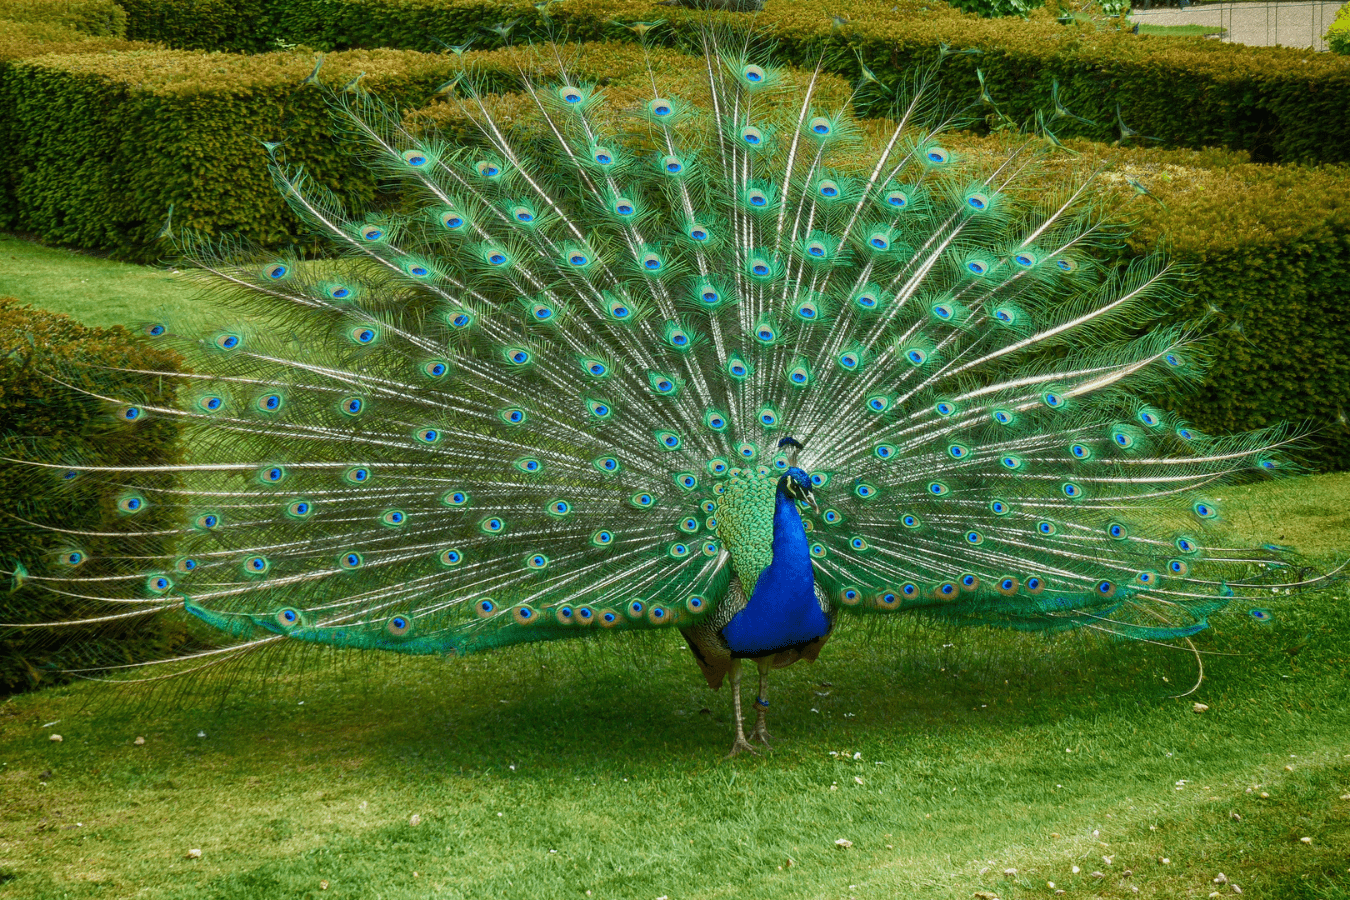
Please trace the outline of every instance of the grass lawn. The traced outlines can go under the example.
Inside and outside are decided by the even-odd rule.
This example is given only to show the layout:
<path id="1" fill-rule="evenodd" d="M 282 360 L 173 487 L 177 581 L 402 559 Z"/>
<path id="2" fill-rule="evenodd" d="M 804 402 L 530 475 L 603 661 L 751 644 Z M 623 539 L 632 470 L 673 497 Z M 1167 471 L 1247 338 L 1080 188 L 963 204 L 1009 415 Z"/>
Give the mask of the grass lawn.
<path id="1" fill-rule="evenodd" d="M 478 897 L 673 900 L 688 898 L 999 898 L 1237 896 L 1291 900 L 1349 900 L 1350 890 L 1350 596 L 1344 584 L 1316 595 L 1270 597 L 1271 623 L 1259 625 L 1240 607 L 1218 616 L 1198 641 L 1206 678 L 1195 695 L 1174 699 L 1195 682 L 1196 660 L 1185 648 L 937 628 L 912 619 L 845 623 L 820 660 L 774 674 L 770 725 L 779 740 L 767 757 L 722 759 L 732 739 L 728 695 L 709 693 L 678 636 L 641 634 L 512 650 L 459 660 L 408 659 L 312 650 L 277 661 L 265 682 L 212 671 L 183 699 L 173 684 L 147 700 L 86 682 L 0 701 L 0 898 Z M 193 311 L 192 290 L 175 276 L 1 238 L 0 291 L 98 323 L 141 319 L 157 304 Z M 1350 548 L 1350 473 L 1222 490 L 1228 523 L 1241 539 L 1291 544 L 1325 567 Z"/>
<path id="2" fill-rule="evenodd" d="M 780 741 L 765 758 L 721 759 L 730 742 L 729 697 L 707 691 L 677 636 L 638 635 L 599 642 L 531 647 L 458 660 L 384 658 L 316 651 L 282 665 L 265 686 L 235 687 L 224 703 L 119 701 L 104 685 L 84 684 L 15 697 L 0 706 L 0 895 L 19 897 L 297 897 L 890 898 L 1051 897 L 1204 897 L 1236 893 L 1212 881 L 1221 871 L 1249 897 L 1343 900 L 1350 896 L 1350 596 L 1342 585 L 1322 594 L 1271 598 L 1272 623 L 1259 626 L 1241 609 L 1228 610 L 1196 643 L 1206 653 L 1204 685 L 1191 697 L 1171 699 L 1195 683 L 1195 658 L 1177 647 L 1106 643 L 1070 635 L 1049 640 L 991 631 L 950 632 L 908 620 L 874 631 L 849 622 L 815 665 L 799 665 L 774 675 L 771 727 Z M 1350 474 L 1224 490 L 1230 525 L 1245 537 L 1279 539 L 1325 562 L 1350 544 Z M 230 676 L 216 673 L 200 687 L 222 691 Z"/>
<path id="3" fill-rule="evenodd" d="M 1226 29 L 1220 26 L 1202 25 L 1187 25 L 1167 26 L 1139 23 L 1139 34 L 1161 36 L 1201 37 L 1212 34 L 1221 35 L 1225 33 Z"/>
<path id="4" fill-rule="evenodd" d="M 15 296 L 24 303 L 71 315 L 90 325 L 105 326 L 118 324 L 129 325 L 161 311 L 174 313 L 201 312 L 214 306 L 208 301 L 194 299 L 200 290 L 189 278 L 170 269 L 115 262 L 72 250 L 54 248 L 0 233 L 0 296 Z"/>

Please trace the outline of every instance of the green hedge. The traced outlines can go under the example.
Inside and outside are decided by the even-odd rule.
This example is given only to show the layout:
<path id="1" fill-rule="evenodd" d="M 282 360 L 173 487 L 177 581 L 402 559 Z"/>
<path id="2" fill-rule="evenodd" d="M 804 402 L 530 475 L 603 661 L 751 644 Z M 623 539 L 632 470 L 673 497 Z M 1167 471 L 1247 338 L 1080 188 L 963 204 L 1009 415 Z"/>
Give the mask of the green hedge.
<path id="1" fill-rule="evenodd" d="M 16 65 L 13 77 L 23 136 L 13 150 L 31 168 L 19 191 L 25 227 L 51 241 L 106 248 L 126 257 L 149 258 L 159 252 L 152 241 L 171 202 L 178 224 L 212 233 L 231 231 L 272 246 L 298 238 L 298 225 L 283 206 L 265 170 L 266 156 L 254 139 L 286 139 L 288 160 L 305 163 L 313 178 L 360 206 L 377 194 L 375 179 L 330 138 L 330 122 L 318 91 L 299 86 L 313 65 L 308 54 L 271 54 L 249 57 L 168 52 L 35 59 Z M 1212 304 L 1219 312 L 1213 323 L 1227 334 L 1205 393 L 1182 402 L 1188 418 L 1217 432 L 1286 421 L 1333 423 L 1341 408 L 1350 409 L 1350 344 L 1343 293 L 1350 276 L 1350 170 L 1337 167 L 1308 168 L 1255 165 L 1242 153 L 1117 149 L 1076 141 L 1081 156 L 1054 163 L 1076 169 L 1107 161 L 1124 192 L 1123 171 L 1146 181 L 1163 206 L 1145 200 L 1132 206 L 1140 221 L 1136 250 L 1166 241 L 1174 257 L 1195 267 L 1196 314 Z M 385 50 L 331 54 L 320 77 L 338 86 L 364 70 L 368 88 L 417 109 L 425 97 L 458 71 L 456 58 Z M 590 44 L 578 55 L 579 75 L 607 79 L 615 108 L 639 91 L 647 62 L 631 43 Z M 490 83 L 507 84 L 521 61 L 514 50 L 470 54 Z M 1328 434 L 1311 459 L 1320 467 L 1350 468 L 1350 446 L 1343 431 Z M 665 79 L 689 78 L 694 68 L 674 52 L 657 50 L 651 57 Z M 446 103 L 424 108 L 413 117 L 456 132 L 455 105 Z M 989 152 L 998 140 L 971 138 L 953 142 L 974 152 Z M 843 97 L 849 88 L 839 79 L 827 79 L 830 91 Z M 67 109 L 99 110 L 99 115 L 67 115 Z M 498 100 L 504 112 L 519 98 Z"/>
<path id="2" fill-rule="evenodd" d="M 127 14 L 123 7 L 113 0 L 0 0 L 0 20 L 33 23 L 46 23 L 64 26 L 90 36 L 122 38 L 126 36 Z"/>
<path id="3" fill-rule="evenodd" d="M 146 346 L 125 329 L 91 329 L 66 316 L 17 305 L 15 298 L 0 298 L 0 429 L 5 457 L 97 465 L 114 464 L 113 454 L 148 465 L 174 463 L 182 452 L 175 421 L 151 418 L 132 427 L 118 422 L 108 404 L 82 398 L 43 375 L 58 367 L 74 383 L 111 391 L 173 390 L 141 378 L 87 368 L 101 366 L 179 370 L 178 358 Z M 130 524 L 101 486 L 80 477 L 66 483 L 55 470 L 49 475 L 19 464 L 0 462 L 6 524 L 0 528 L 0 557 L 7 572 L 20 560 L 36 575 L 48 574 L 62 549 L 76 546 L 90 557 L 81 569 L 92 575 L 120 573 L 117 563 L 100 558 L 108 539 L 84 538 L 76 545 L 66 536 L 15 524 L 13 516 L 62 528 L 102 532 L 124 532 Z M 0 629 L 0 694 L 61 678 L 61 669 L 128 662 L 162 656 L 185 639 L 179 628 L 142 617 L 99 625 L 57 629 Z M 16 591 L 0 591 L 0 622 L 15 623 L 83 618 L 82 602 L 36 589 L 31 580 Z M 152 507 L 136 520 L 135 527 L 153 529 L 166 525 L 173 512 Z M 163 538 L 149 538 L 142 549 L 153 554 L 170 552 Z M 168 393 L 150 393 L 146 402 L 173 402 Z M 119 432 L 116 441 L 106 440 L 109 431 Z"/>
<path id="4" fill-rule="evenodd" d="M 163 43 L 178 49 L 196 49 L 212 51 L 257 53 L 275 49 L 274 0 L 118 0 L 129 17 L 127 37 Z"/>
<path id="5" fill-rule="evenodd" d="M 844 11 L 852 21 L 836 29 L 820 5 L 788 0 L 768 0 L 758 16 L 731 15 L 733 22 L 752 22 L 772 35 L 784 61 L 813 67 L 823 49 L 828 68 L 852 78 L 858 75 L 858 53 L 883 81 L 895 84 L 913 67 L 935 61 L 939 44 L 980 51 L 978 55 L 957 55 L 946 61 L 946 81 L 957 96 L 974 99 L 979 89 L 975 69 L 982 69 L 1001 109 L 1017 121 L 1029 120 L 1037 109 L 1052 110 L 1051 81 L 1059 79 L 1063 97 L 1076 113 L 1099 124 L 1064 128 L 1066 135 L 1105 141 L 1117 139 L 1116 106 L 1119 102 L 1127 125 L 1172 147 L 1221 146 L 1248 151 L 1256 161 L 1350 162 L 1350 129 L 1343 125 L 1350 102 L 1350 59 L 1284 48 L 1260 48 L 1189 38 L 1142 36 L 1083 24 L 1059 25 L 1052 9 L 1038 10 L 1028 18 L 984 19 L 942 3 L 917 0 L 853 0 Z M 481 0 L 278 0 L 276 32 L 280 39 L 321 49 L 394 47 L 432 52 L 473 39 L 475 48 L 500 47 L 500 38 L 485 31 L 488 25 L 519 19 L 513 36 L 518 40 L 552 31 L 585 41 L 636 37 L 620 23 L 665 21 L 648 38 L 670 44 L 679 32 L 690 33 L 697 14 L 650 0 L 569 0 L 549 6 L 547 24 L 531 3 Z M 882 98 L 874 90 L 861 98 L 863 107 Z"/>
<path id="6" fill-rule="evenodd" d="M 17 21 L 0 18 L 0 146 L 7 150 L 5 165 L 0 166 L 0 228 L 12 229 L 22 227 L 16 196 L 19 185 L 28 173 L 27 164 L 14 155 L 13 148 L 25 139 L 28 131 L 18 119 L 14 102 L 19 90 L 9 83 L 15 61 L 45 54 L 73 55 L 142 49 L 153 46 L 116 37 L 92 37 L 86 32 L 59 21 Z M 97 15 L 76 23 L 91 28 L 99 19 Z M 35 7 L 55 7 L 57 4 L 30 4 Z M 14 11 L 0 3 L 0 11 Z"/>
<path id="7" fill-rule="evenodd" d="M 981 69 L 1001 110 L 1017 121 L 1030 120 L 1037 110 L 1050 110 L 1052 81 L 1059 80 L 1063 100 L 1095 126 L 1059 120 L 1064 135 L 1111 142 L 1117 138 L 1116 105 L 1130 127 L 1171 147 L 1220 146 L 1248 151 L 1258 162 L 1350 162 L 1350 129 L 1343 125 L 1350 102 L 1350 59 L 1285 48 L 1260 48 L 1198 39 L 1136 35 L 1083 23 L 1059 25 L 1053 8 L 1039 9 L 1028 18 L 985 19 L 943 3 L 918 0 L 853 0 L 845 11 L 852 21 L 836 28 L 820 6 L 791 0 L 768 0 L 758 16 L 730 15 L 732 22 L 753 23 L 771 34 L 784 61 L 812 67 L 823 51 L 827 68 L 856 78 L 859 55 L 886 83 L 897 83 L 912 67 L 932 63 L 941 44 L 978 53 L 956 55 L 947 60 L 945 78 L 954 95 L 974 99 L 979 88 L 975 69 Z M 522 0 L 127 0 L 128 36 L 188 48 L 257 51 L 273 46 L 299 44 L 323 50 L 393 48 L 439 53 L 447 46 L 473 40 L 476 49 L 500 46 L 501 39 L 486 28 L 516 19 L 514 40 L 560 33 L 577 40 L 636 37 L 620 23 L 664 21 L 648 38 L 669 44 L 690 33 L 698 14 L 651 0 L 569 0 L 548 6 L 547 17 Z M 868 91 L 859 100 L 864 111 L 885 100 L 879 91 Z M 42 0 L 8 0 L 16 5 L 43 6 Z M 110 0 L 72 0 L 96 5 Z"/>
<path id="8" fill-rule="evenodd" d="M 144 51 L 112 54 L 44 57 L 15 63 L 0 83 L 0 106 L 15 110 L 10 160 L 25 173 L 14 191 L 13 224 L 47 242 L 104 250 L 126 259 L 154 260 L 163 250 L 155 240 L 172 206 L 175 225 L 215 235 L 228 232 L 261 244 L 280 246 L 302 239 L 301 229 L 273 185 L 261 140 L 283 140 L 286 161 L 304 164 L 321 183 L 360 204 L 374 200 L 377 180 L 331 134 L 331 121 L 322 91 L 301 84 L 315 67 L 312 54 L 275 53 L 246 56 L 168 51 Z M 452 74 L 453 65 L 444 58 L 404 51 L 360 51 L 327 56 L 320 76 L 327 84 L 341 86 L 363 72 L 369 89 L 402 104 L 421 103 Z"/>
<path id="9" fill-rule="evenodd" d="M 1201 151 L 1113 148 L 1086 141 L 1068 142 L 1077 155 L 1057 154 L 1033 177 L 1065 182 L 1103 168 L 1105 186 L 1134 201 L 1124 208 L 1135 229 L 1122 258 L 1160 248 L 1191 272 L 1191 303 L 1173 314 L 1177 322 L 1200 322 L 1215 335 L 1210 348 L 1215 359 L 1200 391 L 1168 398 L 1169 405 L 1204 430 L 1219 434 L 1288 422 L 1319 428 L 1302 458 L 1318 469 L 1350 469 L 1350 433 L 1340 416 L 1350 410 L 1350 196 L 1350 168 L 1254 165 L 1247 154 L 1215 149 Z M 577 59 L 578 76 L 609 79 L 607 107 L 631 108 L 651 97 L 644 55 L 629 44 L 590 45 Z M 458 137 L 469 131 L 457 104 L 440 101 L 411 115 L 410 122 Z M 675 53 L 657 52 L 649 55 L 671 93 L 678 96 L 682 78 L 692 95 L 698 80 L 697 69 Z M 956 152 L 991 158 L 1005 154 L 1021 137 L 951 135 L 945 143 Z M 504 83 L 525 61 L 521 51 L 504 50 L 476 55 L 475 61 L 491 82 Z M 517 94 L 495 99 L 496 111 L 511 120 L 523 116 L 529 103 Z M 848 96 L 848 85 L 827 77 L 822 86 L 828 100 Z M 1127 178 L 1146 184 L 1153 198 L 1139 197 Z M 885 123 L 871 119 L 864 126 L 878 136 Z"/>

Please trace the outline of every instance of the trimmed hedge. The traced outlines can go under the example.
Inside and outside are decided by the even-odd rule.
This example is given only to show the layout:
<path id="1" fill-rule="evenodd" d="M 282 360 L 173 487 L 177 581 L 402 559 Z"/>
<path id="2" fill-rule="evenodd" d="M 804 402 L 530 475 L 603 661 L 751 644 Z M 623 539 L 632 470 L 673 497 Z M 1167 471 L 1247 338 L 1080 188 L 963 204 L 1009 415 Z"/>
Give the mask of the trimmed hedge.
<path id="1" fill-rule="evenodd" d="M 858 53 L 882 80 L 894 85 L 913 67 L 935 62 L 940 44 L 980 52 L 948 58 L 944 78 L 957 96 L 978 97 L 977 68 L 982 69 L 995 99 L 1013 120 L 1031 120 L 1037 109 L 1052 110 L 1051 81 L 1059 79 L 1063 98 L 1078 114 L 1098 124 L 1065 129 L 1066 135 L 1108 142 L 1117 139 L 1116 106 L 1119 102 L 1127 125 L 1172 147 L 1222 146 L 1249 151 L 1255 161 L 1350 162 L 1350 130 L 1343 125 L 1350 102 L 1350 60 L 1292 49 L 1249 47 L 1199 39 L 1135 35 L 1082 23 L 1060 26 L 1052 9 L 1039 9 L 1028 18 L 985 19 L 947 5 L 916 0 L 855 0 L 847 5 L 848 24 L 836 29 L 821 7 L 792 0 L 768 0 L 756 18 L 731 14 L 730 21 L 753 24 L 771 34 L 783 61 L 813 68 L 823 51 L 827 67 L 850 78 L 858 77 Z M 432 52 L 473 39 L 476 49 L 501 45 L 486 27 L 518 18 L 515 37 L 562 32 L 574 40 L 637 39 L 622 23 L 663 21 L 667 24 L 648 32 L 648 39 L 670 45 L 680 33 L 690 34 L 699 14 L 650 0 L 574 0 L 549 6 L 547 27 L 531 3 L 481 0 L 289 0 L 278 5 L 277 35 L 287 41 L 323 49 L 394 47 Z M 885 100 L 874 90 L 860 98 L 863 111 Z"/>
<path id="2" fill-rule="evenodd" d="M 859 55 L 882 80 L 894 86 L 911 68 L 933 63 L 942 44 L 976 53 L 954 55 L 946 61 L 944 78 L 955 96 L 978 97 L 978 67 L 1003 112 L 1018 121 L 1029 121 L 1037 110 L 1051 110 L 1051 83 L 1058 79 L 1065 103 L 1095 126 L 1060 119 L 1061 135 L 1108 142 L 1118 138 L 1117 103 L 1128 126 L 1170 147 L 1221 146 L 1248 151 L 1257 162 L 1350 162 L 1350 130 L 1342 124 L 1350 104 L 1350 59 L 1285 48 L 1261 48 L 1196 39 L 1137 35 L 1078 22 L 1064 27 L 1050 8 L 1037 10 L 1027 18 L 985 19 L 940 2 L 929 4 L 919 0 L 855 0 L 848 5 L 849 24 L 836 28 L 819 7 L 790 0 L 767 0 L 762 14 L 722 14 L 740 25 L 752 22 L 772 35 L 782 60 L 812 68 L 823 52 L 828 69 L 856 78 Z M 562 33 L 575 40 L 637 39 L 622 23 L 664 21 L 647 38 L 670 46 L 690 34 L 700 14 L 652 0 L 573 0 L 548 7 L 547 17 L 523 0 L 127 0 L 128 35 L 180 47 L 256 51 L 275 45 L 298 44 L 323 50 L 393 48 L 439 53 L 448 45 L 474 41 L 475 49 L 499 46 L 502 39 L 486 30 L 494 24 L 516 20 L 515 38 Z M 874 89 L 859 97 L 861 112 L 881 111 L 886 98 Z M 7 0 L 17 7 L 58 7 L 43 0 Z M 70 0 L 94 6 L 111 0 Z"/>
<path id="3" fill-rule="evenodd" d="M 25 139 L 14 148 L 33 170 L 22 186 L 26 227 L 52 240 L 104 247 L 124 256 L 146 258 L 158 252 L 152 241 L 171 202 L 177 224 L 213 233 L 232 231 L 272 246 L 299 238 L 299 227 L 279 199 L 265 169 L 266 155 L 252 138 L 285 139 L 289 161 L 304 161 L 315 180 L 360 206 L 377 197 L 375 178 L 330 137 L 330 123 L 320 92 L 299 85 L 313 66 L 308 55 L 274 54 L 252 57 L 159 52 L 42 59 L 16 66 Z M 1242 329 L 1224 338 L 1207 388 L 1180 406 L 1197 425 L 1219 432 L 1287 421 L 1329 424 L 1350 402 L 1350 341 L 1344 313 L 1344 286 L 1350 283 L 1350 169 L 1256 166 L 1242 153 L 1119 149 L 1071 141 L 1082 157 L 1056 159 L 1049 167 L 1060 178 L 1100 162 L 1109 163 L 1122 192 L 1124 172 L 1141 178 L 1165 207 L 1143 200 L 1130 208 L 1141 219 L 1134 251 L 1165 242 L 1175 258 L 1194 267 L 1196 303 L 1187 316 L 1218 308 L 1211 327 Z M 319 77 L 336 86 L 365 70 L 367 86 L 413 112 L 411 122 L 438 125 L 453 135 L 464 127 L 454 104 L 442 103 L 419 109 L 424 98 L 459 71 L 456 57 L 388 51 L 328 56 Z M 646 66 L 641 50 L 629 43 L 589 44 L 577 55 L 578 75 L 611 80 L 606 90 L 616 108 L 638 101 Z M 488 83 L 503 91 L 515 78 L 521 51 L 507 50 L 468 55 Z M 1350 468 L 1350 434 L 1329 432 L 1310 459 L 1320 467 Z M 687 57 L 657 49 L 652 62 L 669 82 L 692 76 Z M 1001 140 L 953 137 L 952 145 L 972 153 L 994 153 Z M 57 112 L 72 103 L 103 111 L 91 121 Z M 841 79 L 827 78 L 827 90 L 841 98 L 850 90 Z M 520 98 L 509 96 L 496 101 L 507 117 Z M 73 172 L 63 149 L 82 148 Z"/>
<path id="4" fill-rule="evenodd" d="M 163 43 L 178 49 L 195 49 L 211 51 L 257 53 L 275 49 L 274 0 L 118 0 L 129 17 L 127 37 Z"/>
<path id="5" fill-rule="evenodd" d="M 130 427 L 117 422 L 107 404 L 82 398 L 43 375 L 58 366 L 73 383 L 113 390 L 162 391 L 144 396 L 149 402 L 172 403 L 172 387 L 85 366 L 179 369 L 178 357 L 148 347 L 123 328 L 91 329 L 66 316 L 19 305 L 14 298 L 0 298 L 0 435 L 4 435 L 4 456 L 100 466 L 131 458 L 146 466 L 178 462 L 182 449 L 175 420 L 155 418 Z M 163 657 L 186 638 L 180 626 L 140 617 L 105 624 L 57 629 L 0 629 L 0 693 L 8 693 L 62 677 L 61 670 Z M 70 537 L 13 523 L 12 515 L 60 528 L 104 532 L 123 532 L 130 525 L 101 486 L 79 477 L 66 483 L 57 470 L 49 475 L 20 464 L 0 462 L 7 524 L 0 528 L 0 557 L 7 572 L 20 560 L 36 571 L 71 543 Z M 0 622 L 17 623 L 82 618 L 82 602 L 35 588 L 31 582 L 16 591 L 0 592 Z M 118 564 L 99 558 L 108 539 L 82 538 L 78 546 L 90 558 L 81 568 L 91 574 L 118 574 Z M 173 513 L 150 506 L 134 526 L 151 530 L 167 525 Z M 170 552 L 165 538 L 148 538 L 143 549 L 154 554 Z M 117 441 L 106 440 L 107 431 L 119 431 Z"/>
<path id="6" fill-rule="evenodd" d="M 274 187 L 261 140 L 283 141 L 286 162 L 302 164 L 323 185 L 358 203 L 371 203 L 377 191 L 376 178 L 334 138 L 324 92 L 302 84 L 315 65 L 308 54 L 278 53 L 244 56 L 164 50 L 109 54 L 47 57 L 15 63 L 0 84 L 0 107 L 15 109 L 10 161 L 26 173 L 14 192 L 14 224 L 48 242 L 109 251 L 118 257 L 151 261 L 164 249 L 155 242 L 171 206 L 175 225 L 213 235 L 229 232 L 256 243 L 280 247 L 302 238 L 301 228 Z M 441 57 L 402 51 L 360 51 L 328 55 L 320 73 L 325 84 L 340 87 L 363 72 L 366 87 L 397 104 L 421 103 L 455 71 L 453 63 Z"/>
<path id="7" fill-rule="evenodd" d="M 8 151 L 6 164 L 0 168 L 0 228 L 22 228 L 16 197 L 18 186 L 28 173 L 26 165 L 12 153 L 16 144 L 24 140 L 27 132 L 23 123 L 19 121 L 14 103 L 17 91 L 8 83 L 13 70 L 13 61 L 49 53 L 65 55 L 112 52 L 147 48 L 154 46 L 115 37 L 91 37 L 88 33 L 57 21 L 18 22 L 0 18 L 0 146 Z M 8 9 L 0 4 L 0 12 Z"/>
<path id="8" fill-rule="evenodd" d="M 1217 149 L 1200 151 L 1115 148 L 1086 141 L 1068 142 L 1078 156 L 1052 155 L 1032 177 L 1060 184 L 1104 169 L 1103 181 L 1122 198 L 1135 199 L 1125 209 L 1135 229 L 1120 259 L 1159 249 L 1190 271 L 1191 302 L 1171 315 L 1176 322 L 1199 322 L 1216 335 L 1210 347 L 1214 360 L 1200 391 L 1168 398 L 1168 404 L 1205 431 L 1225 433 L 1291 422 L 1324 429 L 1311 440 L 1303 459 L 1318 469 L 1350 469 L 1350 432 L 1339 417 L 1350 408 L 1350 169 L 1339 167 L 1309 168 L 1252 164 L 1247 154 Z M 590 45 L 575 61 L 580 78 L 610 77 L 606 107 L 633 109 L 651 97 L 643 53 L 629 44 Z M 410 124 L 464 138 L 471 130 L 457 104 L 441 100 L 410 115 Z M 943 140 L 948 149 L 974 157 L 1001 158 L 1024 136 L 979 137 L 954 134 Z M 681 79 L 693 91 L 700 80 L 696 69 L 679 56 L 659 51 L 650 55 L 667 94 L 678 96 Z M 475 55 L 476 66 L 492 84 L 505 84 L 527 59 L 523 50 L 502 50 Z M 527 98 L 512 94 L 493 99 L 495 112 L 508 120 L 519 118 L 529 105 Z M 848 84 L 828 77 L 821 85 L 825 102 L 848 96 Z M 875 139 L 887 129 L 883 119 L 862 122 Z M 1127 177 L 1146 185 L 1153 199 L 1139 197 Z"/>
<path id="9" fill-rule="evenodd" d="M 121 38 L 126 36 L 127 14 L 123 7 L 113 0 L 0 0 L 0 20 L 34 23 L 46 23 L 64 26 L 91 36 Z"/>

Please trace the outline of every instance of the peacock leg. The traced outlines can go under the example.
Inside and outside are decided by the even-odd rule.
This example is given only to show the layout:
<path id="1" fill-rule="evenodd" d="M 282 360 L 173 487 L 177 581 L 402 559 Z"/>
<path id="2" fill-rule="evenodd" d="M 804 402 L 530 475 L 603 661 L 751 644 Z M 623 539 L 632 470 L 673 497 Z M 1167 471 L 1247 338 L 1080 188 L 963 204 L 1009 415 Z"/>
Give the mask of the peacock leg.
<path id="1" fill-rule="evenodd" d="M 768 674 L 771 668 L 772 657 L 764 657 L 756 660 L 759 673 L 759 687 L 757 697 L 754 704 L 756 711 L 756 725 L 750 736 L 751 740 L 758 740 L 768 747 L 770 737 L 766 727 L 766 716 L 769 705 L 767 697 Z"/>
<path id="2" fill-rule="evenodd" d="M 741 659 L 733 659 L 730 670 L 736 732 L 736 738 L 732 748 L 727 757 L 733 757 L 746 750 L 753 755 L 758 754 L 746 739 L 743 727 L 740 688 L 741 675 L 740 668 Z"/>

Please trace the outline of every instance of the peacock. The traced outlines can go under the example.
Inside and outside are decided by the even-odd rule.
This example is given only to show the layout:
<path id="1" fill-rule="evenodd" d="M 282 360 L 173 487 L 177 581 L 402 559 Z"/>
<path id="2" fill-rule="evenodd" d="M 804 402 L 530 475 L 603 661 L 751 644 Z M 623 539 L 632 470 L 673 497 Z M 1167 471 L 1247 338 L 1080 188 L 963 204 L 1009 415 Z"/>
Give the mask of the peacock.
<path id="1" fill-rule="evenodd" d="M 1100 178 L 1031 177 L 1055 148 L 1031 134 L 994 159 L 950 149 L 943 140 L 961 122 L 928 70 L 911 76 L 886 119 L 856 119 L 849 96 L 830 98 L 823 73 L 778 66 L 761 36 L 706 25 L 677 87 L 653 66 L 642 97 L 623 97 L 574 74 L 568 49 L 545 44 L 519 56 L 518 106 L 509 117 L 470 75 L 447 91 L 465 126 L 452 140 L 405 117 L 354 83 L 330 94 L 339 137 L 359 152 L 396 200 L 355 211 L 268 144 L 275 186 L 324 249 L 317 258 L 180 233 L 174 240 L 218 293 L 242 304 L 244 324 L 195 332 L 165 320 L 135 326 L 186 365 L 108 376 L 77 365 L 51 374 L 105 414 L 99 445 L 114 453 L 128 431 L 170 419 L 183 433 L 188 457 L 176 465 L 90 464 L 68 445 L 23 455 L 37 484 L 92 486 L 118 514 L 114 532 L 48 526 L 57 549 L 19 569 L 28 587 L 84 604 L 86 624 L 184 611 L 221 632 L 221 644 L 185 656 L 201 667 L 291 642 L 451 657 L 515 644 L 676 627 L 711 689 L 731 681 L 736 755 L 768 740 L 769 672 L 817 656 L 842 621 L 912 613 L 953 623 L 1167 642 L 1200 632 L 1219 609 L 1317 580 L 1291 574 L 1283 548 L 1228 546 L 1216 530 L 1218 485 L 1290 471 L 1288 428 L 1210 437 L 1149 399 L 1202 379 L 1208 350 L 1198 331 L 1156 322 L 1184 299 L 1184 274 L 1159 254 L 1112 262 L 1127 232 Z M 743 663 L 756 666 L 755 722 L 747 734 L 740 700 Z"/>

